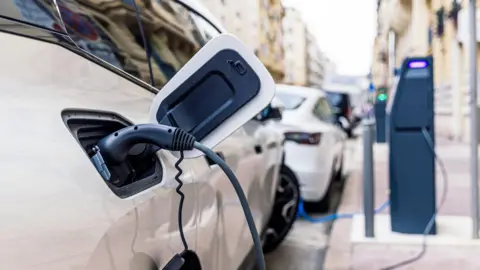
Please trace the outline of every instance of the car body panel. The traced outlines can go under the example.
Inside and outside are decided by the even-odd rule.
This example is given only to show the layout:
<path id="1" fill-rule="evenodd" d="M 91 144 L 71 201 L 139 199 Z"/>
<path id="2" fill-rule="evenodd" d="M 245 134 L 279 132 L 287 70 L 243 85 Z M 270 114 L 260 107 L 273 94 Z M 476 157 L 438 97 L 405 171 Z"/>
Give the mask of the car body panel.
<path id="1" fill-rule="evenodd" d="M 338 126 L 320 119 L 313 113 L 318 100 L 326 96 L 321 90 L 293 86 L 277 85 L 277 93 L 280 95 L 284 94 L 293 95 L 304 98 L 303 102 L 297 107 L 283 110 L 283 117 L 281 123 L 277 124 L 276 128 L 284 133 L 291 132 L 322 133 L 321 139 L 319 145 L 303 145 L 290 141 L 285 141 L 285 148 L 286 156 L 285 163 L 295 174 L 299 180 L 301 187 L 302 198 L 307 201 L 318 201 L 322 199 L 326 193 L 332 176 L 336 171 L 340 169 L 340 163 L 342 159 L 345 140 L 345 134 Z"/>
<path id="2" fill-rule="evenodd" d="M 87 57 L 76 54 L 74 49 L 25 37 L 0 32 L 1 51 L 0 81 L 2 89 L 0 96 L 1 123 L 5 128 L 0 131 L 4 144 L 0 156 L 5 188 L 0 191 L 1 212 L 4 221 L 0 238 L 0 258 L 3 267 L 10 269 L 133 269 L 141 253 L 148 254 L 161 268 L 174 254 L 182 251 L 177 222 L 179 196 L 172 187 L 165 185 L 170 179 L 123 200 L 115 195 L 105 183 L 79 144 L 72 135 L 62 119 L 62 111 L 69 108 L 108 111 L 115 112 L 135 123 L 146 123 L 155 90 L 136 78 L 115 70 L 106 63 L 95 63 Z M 183 208 L 184 231 L 189 247 L 197 252 L 205 269 L 236 269 L 253 245 L 237 198 L 228 180 L 217 165 L 210 166 L 204 157 L 183 160 L 182 191 L 186 197 Z M 213 149 L 223 153 L 228 164 L 236 174 L 248 198 L 258 229 L 261 231 L 269 217 L 278 177 L 267 172 L 279 170 L 282 150 L 280 139 L 261 126 L 257 126 L 247 133 L 243 127 Z M 114 35 L 106 30 L 125 58 L 124 67 L 129 66 L 141 73 L 145 73 L 145 64 Z M 162 163 L 164 177 L 171 179 L 178 173 L 174 166 L 177 160 L 170 152 L 161 150 L 157 154 Z M 19 26 L 0 31 L 14 31 L 18 34 L 30 35 L 58 43 L 58 39 L 47 32 Z M 269 140 L 278 140 L 278 147 L 270 149 L 275 154 L 255 153 L 255 145 L 269 144 Z M 2 12 L 16 8 L 7 1 L 0 4 Z M 164 72 L 158 67 L 157 73 Z M 137 78 L 144 79 L 140 73 Z"/>

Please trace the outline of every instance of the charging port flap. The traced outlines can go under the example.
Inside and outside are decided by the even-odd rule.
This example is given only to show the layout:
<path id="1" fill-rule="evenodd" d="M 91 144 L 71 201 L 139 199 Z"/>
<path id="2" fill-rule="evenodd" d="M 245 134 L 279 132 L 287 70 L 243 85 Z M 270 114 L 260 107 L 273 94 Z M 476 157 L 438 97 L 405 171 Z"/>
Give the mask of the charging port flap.
<path id="1" fill-rule="evenodd" d="M 222 50 L 201 67 L 160 104 L 159 110 L 157 112 L 157 121 L 162 124 L 171 125 L 178 127 L 192 134 L 200 141 L 229 117 L 259 93 L 261 84 L 259 77 L 257 75 L 243 59 L 238 53 L 232 50 Z"/>
<path id="2" fill-rule="evenodd" d="M 273 97 L 275 89 L 273 78 L 253 52 L 234 36 L 227 34 L 222 34 L 213 39 L 208 43 L 174 76 L 156 96 L 150 112 L 150 121 L 153 122 L 177 127 L 193 135 L 197 140 L 209 147 L 213 147 L 223 140 L 246 122 L 251 119 L 270 102 Z M 185 152 L 185 157 L 196 157 L 202 155 L 197 150 Z"/>

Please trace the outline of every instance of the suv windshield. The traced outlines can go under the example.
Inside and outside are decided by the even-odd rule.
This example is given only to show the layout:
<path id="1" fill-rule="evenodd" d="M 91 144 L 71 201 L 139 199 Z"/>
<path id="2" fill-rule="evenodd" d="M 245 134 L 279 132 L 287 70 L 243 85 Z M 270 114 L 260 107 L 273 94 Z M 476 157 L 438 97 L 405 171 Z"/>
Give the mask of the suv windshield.
<path id="1" fill-rule="evenodd" d="M 279 93 L 277 91 L 276 97 L 277 97 L 283 102 L 285 107 L 284 109 L 287 110 L 292 110 L 296 109 L 302 105 L 302 104 L 305 100 L 305 98 L 301 96 L 293 94 Z"/>
<path id="2" fill-rule="evenodd" d="M 86 57 L 122 75 L 129 74 L 149 84 L 150 82 L 147 59 L 132 0 L 107 1 L 103 0 L 0 0 L 0 32 L 12 33 L 58 44 Z M 143 26 L 145 30 L 147 45 L 150 49 L 155 86 L 160 88 L 210 39 L 220 33 L 211 25 L 172 0 L 136 1 L 141 14 Z"/>

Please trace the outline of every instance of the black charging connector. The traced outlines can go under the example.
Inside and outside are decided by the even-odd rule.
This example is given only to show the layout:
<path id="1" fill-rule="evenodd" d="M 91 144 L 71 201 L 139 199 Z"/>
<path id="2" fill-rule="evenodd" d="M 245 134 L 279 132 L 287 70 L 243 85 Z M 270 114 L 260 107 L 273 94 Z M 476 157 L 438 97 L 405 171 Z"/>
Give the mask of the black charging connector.
<path id="1" fill-rule="evenodd" d="M 173 258 L 164 266 L 162 270 L 181 270 L 185 262 L 185 260 L 181 254 L 175 254 Z"/>
<path id="2" fill-rule="evenodd" d="M 176 151 L 194 150 L 195 138 L 191 135 L 178 128 L 156 124 L 143 124 L 124 128 L 104 138 L 97 143 L 98 148 L 106 164 L 111 165 L 116 165 L 122 163 L 126 158 L 131 148 L 135 145 L 141 143 L 153 144 L 165 150 Z"/>

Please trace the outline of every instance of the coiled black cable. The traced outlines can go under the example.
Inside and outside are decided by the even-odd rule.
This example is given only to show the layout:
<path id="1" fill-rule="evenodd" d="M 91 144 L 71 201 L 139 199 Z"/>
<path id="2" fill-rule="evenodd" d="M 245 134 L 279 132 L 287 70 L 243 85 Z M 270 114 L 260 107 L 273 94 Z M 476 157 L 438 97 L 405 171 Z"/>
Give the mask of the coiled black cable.
<path id="1" fill-rule="evenodd" d="M 175 179 L 178 183 L 178 185 L 176 189 L 177 194 L 179 194 L 180 198 L 179 206 L 178 211 L 178 224 L 180 236 L 184 247 L 184 251 L 188 251 L 188 245 L 184 234 L 183 227 L 182 217 L 183 205 L 185 197 L 184 193 L 181 190 L 183 183 L 180 177 L 182 175 L 183 171 L 180 166 L 180 165 L 184 158 L 184 154 L 183 151 L 180 151 L 180 156 L 176 163 L 175 164 L 175 168 L 176 168 L 178 172 L 175 177 Z"/>

